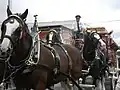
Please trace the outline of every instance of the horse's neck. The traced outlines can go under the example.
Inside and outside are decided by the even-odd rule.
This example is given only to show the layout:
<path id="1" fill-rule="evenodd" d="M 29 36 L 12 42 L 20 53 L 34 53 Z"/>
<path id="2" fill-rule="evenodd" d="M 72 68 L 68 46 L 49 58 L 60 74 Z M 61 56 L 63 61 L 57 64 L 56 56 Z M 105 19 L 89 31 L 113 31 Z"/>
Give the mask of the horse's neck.
<path id="1" fill-rule="evenodd" d="M 88 61 L 90 60 L 88 59 L 93 60 L 95 56 L 95 48 L 91 40 L 88 36 L 85 36 L 84 42 L 83 53 L 84 58 Z"/>
<path id="2" fill-rule="evenodd" d="M 20 48 L 22 47 L 26 54 L 29 52 L 32 45 L 32 40 L 33 40 L 30 34 L 28 33 L 26 33 L 26 36 L 22 38 L 20 43 L 21 47 Z"/>
<path id="3" fill-rule="evenodd" d="M 22 61 L 28 57 L 26 56 L 28 56 L 31 49 L 32 43 L 32 38 L 27 32 L 26 35 L 23 37 L 21 39 L 19 43 L 16 47 L 14 51 L 13 55 L 11 59 L 11 62 L 16 65 L 17 63 L 18 65 L 20 61 Z"/>
<path id="4" fill-rule="evenodd" d="M 84 49 L 91 49 L 93 46 L 92 42 L 88 36 L 86 35 L 85 34 L 84 41 Z"/>

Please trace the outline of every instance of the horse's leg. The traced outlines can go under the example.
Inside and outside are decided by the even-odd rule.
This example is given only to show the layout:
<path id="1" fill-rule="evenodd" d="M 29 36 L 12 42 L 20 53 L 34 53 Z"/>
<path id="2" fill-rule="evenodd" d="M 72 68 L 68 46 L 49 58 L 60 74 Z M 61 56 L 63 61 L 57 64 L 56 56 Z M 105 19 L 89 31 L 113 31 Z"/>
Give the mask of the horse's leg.
<path id="1" fill-rule="evenodd" d="M 72 86 L 71 85 L 70 86 L 71 82 L 68 78 L 66 84 L 67 82 L 67 86 L 69 88 L 67 89 L 72 90 Z"/>
<path id="2" fill-rule="evenodd" d="M 40 80 L 38 84 L 37 82 L 37 85 L 35 89 L 36 90 L 45 90 L 46 89 L 45 85 L 46 86 L 44 82 Z"/>
<path id="3" fill-rule="evenodd" d="M 66 85 L 66 83 L 67 82 L 63 81 L 59 83 L 61 83 L 61 90 L 69 90 Z"/>
<path id="4" fill-rule="evenodd" d="M 54 90 L 54 86 L 53 88 L 49 87 L 47 88 L 50 90 Z"/>
<path id="5" fill-rule="evenodd" d="M 62 81 L 61 84 L 62 90 L 72 90 L 72 85 L 71 87 L 70 82 L 68 78 L 66 81 Z"/>
<path id="6" fill-rule="evenodd" d="M 85 84 L 85 80 L 88 75 L 91 75 L 89 73 L 85 75 L 82 77 L 82 83 Z"/>
<path id="7" fill-rule="evenodd" d="M 42 73 L 41 71 L 38 82 L 35 86 L 35 89 L 33 90 L 45 90 L 46 89 L 47 77 L 47 72 L 46 72 L 42 70 L 41 69 Z"/>
<path id="8" fill-rule="evenodd" d="M 105 77 L 103 75 L 102 80 L 101 84 L 102 82 L 102 90 L 105 90 Z"/>
<path id="9" fill-rule="evenodd" d="M 77 86 L 73 84 L 73 90 L 78 90 L 78 87 Z M 77 80 L 76 83 L 79 84 L 79 80 Z"/>
<path id="10" fill-rule="evenodd" d="M 103 76 L 102 79 L 97 79 L 96 85 L 97 83 L 96 87 L 96 90 L 105 90 L 105 78 Z"/>
<path id="11" fill-rule="evenodd" d="M 50 86 L 49 90 L 54 90 L 54 85 L 53 85 L 51 86 Z"/>

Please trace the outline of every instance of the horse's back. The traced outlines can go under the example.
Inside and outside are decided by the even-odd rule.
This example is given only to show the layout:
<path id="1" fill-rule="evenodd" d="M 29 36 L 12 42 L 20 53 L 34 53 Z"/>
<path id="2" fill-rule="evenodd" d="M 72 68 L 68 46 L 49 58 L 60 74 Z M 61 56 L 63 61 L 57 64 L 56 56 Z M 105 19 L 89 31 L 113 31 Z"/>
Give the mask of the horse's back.
<path id="1" fill-rule="evenodd" d="M 58 46 L 60 45 L 53 45 L 53 46 L 57 52 L 60 56 L 60 68 L 62 72 L 68 73 L 69 67 L 70 61 L 72 65 L 71 72 L 72 76 L 74 76 L 74 78 L 79 78 L 81 75 L 82 67 L 83 63 L 82 54 L 77 48 L 72 45 L 68 44 L 61 44 L 63 45 Z M 68 57 L 67 55 L 68 53 Z"/>
<path id="2" fill-rule="evenodd" d="M 70 60 L 68 59 L 71 59 L 72 63 L 71 73 L 74 78 L 77 79 L 81 76 L 82 66 L 82 62 L 83 62 L 80 51 L 75 47 L 71 45 L 65 44 L 61 45 L 53 45 L 54 48 L 58 55 L 59 55 L 60 59 L 60 71 L 67 74 L 69 73 L 69 64 Z M 40 64 L 47 64 L 50 68 L 54 69 L 55 67 L 55 60 L 51 53 L 52 52 L 45 47 L 44 46 L 42 51 L 41 49 L 43 59 L 43 62 L 40 62 Z M 56 79 L 57 81 L 55 82 L 60 82 L 60 81 L 65 79 L 66 77 L 60 74 Z M 52 77 L 54 78 L 53 74 Z M 68 58 L 69 55 L 70 58 Z M 51 74 L 50 77 L 51 79 Z M 67 55 L 68 53 L 68 56 Z"/>
<path id="3" fill-rule="evenodd" d="M 81 75 L 82 68 L 83 62 L 82 54 L 75 46 L 67 44 L 64 44 L 64 46 L 68 53 L 71 58 L 72 62 L 72 74 L 74 77 L 75 78 L 79 78 Z"/>
<path id="4" fill-rule="evenodd" d="M 53 46 L 56 51 L 58 54 L 60 58 L 60 71 L 66 73 L 68 72 L 68 65 L 69 61 L 65 51 L 64 52 L 64 48 L 58 45 L 55 45 Z"/>
<path id="5" fill-rule="evenodd" d="M 65 51 L 62 49 L 63 48 L 58 45 L 53 45 L 53 47 L 46 46 L 42 46 L 41 49 L 41 57 L 42 55 L 40 62 L 39 61 L 40 65 L 43 64 L 54 70 L 55 67 L 56 69 L 56 62 L 59 62 L 60 68 L 59 68 L 61 72 L 66 73 L 68 73 L 68 62 L 69 64 L 68 60 L 67 55 L 66 57 Z M 53 72 L 49 72 L 51 73 L 47 73 L 49 74 L 48 77 L 48 83 L 55 83 L 65 80 L 66 76 L 64 76 L 60 74 L 58 76 L 55 81 L 53 81 L 54 75 L 54 73 Z M 59 60 L 55 58 L 57 56 L 54 56 L 58 54 Z M 55 55 L 53 52 L 52 50 L 53 50 L 55 51 Z"/>

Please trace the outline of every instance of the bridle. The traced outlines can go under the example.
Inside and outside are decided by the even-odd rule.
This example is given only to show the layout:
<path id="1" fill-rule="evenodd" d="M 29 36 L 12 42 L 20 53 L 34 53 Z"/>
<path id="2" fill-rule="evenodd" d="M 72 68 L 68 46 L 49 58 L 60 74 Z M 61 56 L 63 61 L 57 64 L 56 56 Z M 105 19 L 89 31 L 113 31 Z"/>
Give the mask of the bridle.
<path id="1" fill-rule="evenodd" d="M 1 37 L 1 44 L 4 38 L 6 38 L 10 40 L 11 47 L 10 45 L 9 49 L 9 53 L 7 58 L 0 57 L 1 60 L 5 60 L 6 63 L 10 58 L 14 51 L 16 45 L 20 40 L 22 36 L 23 31 L 22 28 L 23 30 L 25 23 L 24 24 L 24 20 L 21 19 L 20 16 L 16 15 L 10 15 L 7 19 L 3 21 L 1 28 L 2 32 Z M 15 40 L 13 40 L 12 36 L 6 35 L 5 36 L 6 29 L 6 25 L 5 27 L 6 23 L 12 18 L 16 19 L 19 23 L 19 27 L 15 30 L 19 29 L 20 31 L 20 36 L 16 37 L 18 36 L 14 36 L 15 38 Z"/>
<path id="2" fill-rule="evenodd" d="M 3 20 L 2 27 L 0 28 L 5 27 L 5 25 L 8 21 L 10 18 L 15 18 L 20 24 L 18 28 L 16 29 L 20 29 L 21 33 L 22 33 L 22 28 L 23 30 L 24 25 L 24 21 L 17 15 L 10 15 L 4 22 Z M 7 35 L 3 35 L 2 39 L 1 37 L 1 43 L 4 38 L 8 38 L 10 41 L 13 47 L 15 46 L 15 42 L 14 41 L 11 37 L 12 36 Z M 19 38 L 19 40 L 22 36 L 22 34 L 21 35 Z M 5 32 L 4 30 L 3 32 Z M 18 39 L 18 38 L 17 37 L 17 39 Z"/>

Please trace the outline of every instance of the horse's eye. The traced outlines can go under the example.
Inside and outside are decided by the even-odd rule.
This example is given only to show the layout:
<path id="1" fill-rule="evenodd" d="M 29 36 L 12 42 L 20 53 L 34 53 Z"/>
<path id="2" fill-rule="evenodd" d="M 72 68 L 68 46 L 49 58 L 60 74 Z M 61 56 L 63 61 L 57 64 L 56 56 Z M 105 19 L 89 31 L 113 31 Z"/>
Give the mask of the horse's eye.
<path id="1" fill-rule="evenodd" d="M 14 19 L 10 19 L 10 22 L 11 24 L 14 23 Z"/>

